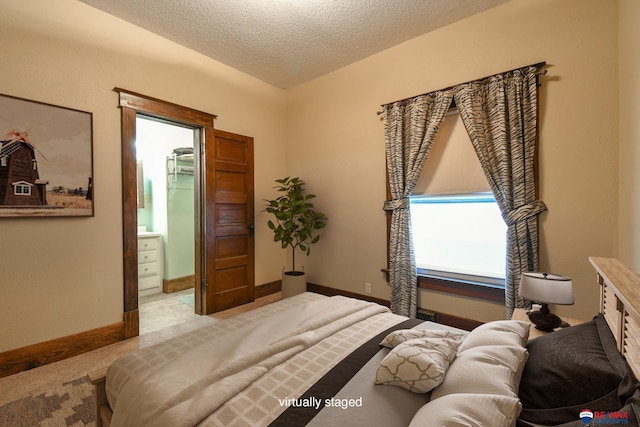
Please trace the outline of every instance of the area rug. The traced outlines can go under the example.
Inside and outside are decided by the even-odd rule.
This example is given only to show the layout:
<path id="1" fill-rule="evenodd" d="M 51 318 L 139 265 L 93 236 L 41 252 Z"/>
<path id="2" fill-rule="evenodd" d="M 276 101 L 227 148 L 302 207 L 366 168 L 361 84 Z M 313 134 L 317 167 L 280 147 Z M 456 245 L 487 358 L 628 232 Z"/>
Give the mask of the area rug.
<path id="1" fill-rule="evenodd" d="M 179 301 L 188 306 L 192 308 L 194 308 L 195 304 L 195 295 L 192 291 L 192 293 L 184 295 L 181 295 L 176 297 Z"/>
<path id="2" fill-rule="evenodd" d="M 95 406 L 94 387 L 87 376 L 65 383 L 60 386 L 44 393 L 17 400 L 0 407 L 0 426 L 23 427 L 39 426 L 44 427 L 68 427 L 95 426 Z"/>

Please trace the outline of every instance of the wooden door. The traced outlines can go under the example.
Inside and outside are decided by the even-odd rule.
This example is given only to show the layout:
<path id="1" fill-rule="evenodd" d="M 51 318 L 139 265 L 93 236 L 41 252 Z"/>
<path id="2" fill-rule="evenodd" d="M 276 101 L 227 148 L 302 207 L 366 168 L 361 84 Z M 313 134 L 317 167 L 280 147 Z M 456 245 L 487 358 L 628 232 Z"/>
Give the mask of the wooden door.
<path id="1" fill-rule="evenodd" d="M 202 303 L 203 314 L 208 314 L 251 302 L 255 297 L 254 241 L 253 234 L 254 215 L 253 152 L 253 138 L 234 134 L 210 128 L 205 128 L 205 181 L 204 192 L 205 232 L 204 289 Z"/>

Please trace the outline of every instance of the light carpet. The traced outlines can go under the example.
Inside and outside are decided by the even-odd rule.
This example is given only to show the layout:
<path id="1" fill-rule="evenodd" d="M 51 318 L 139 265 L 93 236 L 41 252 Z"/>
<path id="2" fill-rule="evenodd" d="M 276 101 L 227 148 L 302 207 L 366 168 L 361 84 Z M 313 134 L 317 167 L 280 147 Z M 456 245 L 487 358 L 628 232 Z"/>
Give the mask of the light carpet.
<path id="1" fill-rule="evenodd" d="M 69 382 L 68 377 L 32 393 L 0 406 L 0 427 L 68 427 L 95 426 L 95 390 L 86 374 Z M 185 333 L 218 321 L 208 316 L 198 316 L 197 319 L 179 324 L 172 327 L 145 334 L 128 341 L 139 342 L 139 348 L 146 347 L 183 333 Z M 54 369 L 57 364 L 66 364 L 73 363 L 73 358 L 14 375 L 16 380 L 20 378 L 27 381 L 38 370 L 44 369 L 48 371 Z M 107 351 L 111 347 L 127 346 L 127 340 L 111 345 L 75 358 L 86 358 L 93 353 L 99 354 Z M 10 388 L 0 387 L 5 398 L 9 396 Z M 83 372 L 87 372 L 97 368 L 93 367 Z M 138 349 L 138 345 L 134 345 L 132 350 Z M 4 381 L 12 379 L 5 377 Z M 63 367 L 59 371 L 66 371 Z"/>
<path id="2" fill-rule="evenodd" d="M 94 388 L 85 373 L 101 368 L 107 367 L 119 356 L 210 324 L 217 320 L 208 316 L 195 316 L 195 319 L 118 343 L 78 356 L 0 379 L 0 427 L 64 427 L 95 426 L 94 409 Z M 218 319 L 226 318 L 278 300 L 282 297 L 279 292 L 246 305 L 215 314 Z M 77 374 L 69 373 L 70 369 Z"/>

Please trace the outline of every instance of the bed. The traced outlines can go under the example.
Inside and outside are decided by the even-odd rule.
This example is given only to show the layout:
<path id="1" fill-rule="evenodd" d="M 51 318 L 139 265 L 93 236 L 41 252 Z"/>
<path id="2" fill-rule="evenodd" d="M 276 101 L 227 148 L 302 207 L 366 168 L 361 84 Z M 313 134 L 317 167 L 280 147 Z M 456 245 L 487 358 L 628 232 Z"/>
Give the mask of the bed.
<path id="1" fill-rule="evenodd" d="M 338 425 L 345 426 L 379 425 L 390 426 L 581 426 L 590 417 L 598 423 L 637 425 L 640 409 L 640 355 L 640 277 L 615 259 L 591 258 L 601 290 L 600 312 L 589 322 L 528 341 L 530 323 L 511 320 L 488 322 L 470 332 L 392 314 L 385 306 L 340 296 L 329 297 L 307 292 L 207 326 L 121 357 L 104 372 L 90 375 L 96 388 L 96 426 L 314 426 Z"/>

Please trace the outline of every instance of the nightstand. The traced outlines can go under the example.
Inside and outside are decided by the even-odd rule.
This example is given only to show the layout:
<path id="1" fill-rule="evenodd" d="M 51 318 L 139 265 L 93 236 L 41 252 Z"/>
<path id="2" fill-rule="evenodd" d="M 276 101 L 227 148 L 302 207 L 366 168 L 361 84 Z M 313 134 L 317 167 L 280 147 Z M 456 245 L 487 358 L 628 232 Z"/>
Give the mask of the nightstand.
<path id="1" fill-rule="evenodd" d="M 512 320 L 516 320 L 530 322 L 528 315 L 528 310 L 516 308 L 513 313 Z M 530 324 L 530 330 L 529 339 L 533 339 L 537 337 L 547 335 L 549 332 L 542 331 L 537 329 L 533 323 Z M 585 322 L 584 321 L 576 319 L 561 317 L 562 320 L 571 326 L 577 325 Z M 557 328 L 556 331 L 564 328 Z"/>

